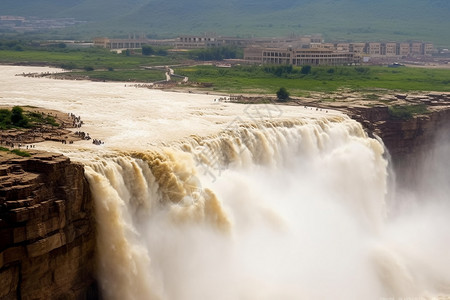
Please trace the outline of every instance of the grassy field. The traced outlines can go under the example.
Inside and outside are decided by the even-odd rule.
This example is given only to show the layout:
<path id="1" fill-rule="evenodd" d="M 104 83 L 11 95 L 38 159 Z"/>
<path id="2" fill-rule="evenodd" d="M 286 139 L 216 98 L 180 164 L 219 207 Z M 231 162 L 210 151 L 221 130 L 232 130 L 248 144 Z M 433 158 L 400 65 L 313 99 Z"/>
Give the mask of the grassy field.
<path id="1" fill-rule="evenodd" d="M 334 91 L 341 88 L 348 88 L 352 90 L 359 90 L 384 89 L 406 91 L 450 91 L 450 70 L 402 67 L 398 68 L 381 67 L 312 67 L 310 74 L 301 74 L 300 68 L 293 68 L 293 72 L 278 75 L 265 71 L 266 67 L 246 66 L 241 66 L 225 69 L 218 68 L 211 66 L 197 66 L 176 69 L 176 73 L 187 76 L 192 81 L 212 83 L 212 90 L 234 93 L 274 93 L 281 87 L 285 87 L 294 96 L 302 96 L 307 91 L 318 91 L 325 92 Z"/>
<path id="2" fill-rule="evenodd" d="M 143 66 L 151 66 L 175 64 L 179 61 L 177 57 L 173 56 L 152 56 L 132 55 L 128 56 L 111 52 L 105 49 L 92 48 L 85 50 L 47 51 L 39 50 L 13 51 L 5 50 L 0 51 L 0 63 L 19 63 L 42 64 L 60 67 L 64 67 L 70 69 L 82 69 L 88 67 L 96 69 L 137 69 Z"/>

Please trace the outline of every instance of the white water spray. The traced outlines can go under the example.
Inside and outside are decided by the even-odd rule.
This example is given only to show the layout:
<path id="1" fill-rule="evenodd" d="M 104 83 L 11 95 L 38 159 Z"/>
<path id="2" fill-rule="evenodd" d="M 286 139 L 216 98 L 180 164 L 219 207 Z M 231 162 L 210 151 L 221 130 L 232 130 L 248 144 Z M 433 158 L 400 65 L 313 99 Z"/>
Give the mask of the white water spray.
<path id="1" fill-rule="evenodd" d="M 358 124 L 347 119 L 342 122 L 309 122 L 282 127 L 244 128 L 232 135 L 222 135 L 198 142 L 192 140 L 176 146 L 188 152 L 173 148 L 150 153 L 140 152 L 93 164 L 87 172 L 98 206 L 102 287 L 108 299 L 247 299 L 375 299 L 397 297 L 430 297 L 444 293 L 448 286 L 450 272 L 430 255 L 438 251 L 440 262 L 448 261 L 449 255 L 444 253 L 448 240 L 434 240 L 442 235 L 441 230 L 433 237 L 421 235 L 437 225 L 448 225 L 448 220 L 441 220 L 442 224 L 433 224 L 423 215 L 426 228 L 412 232 L 402 227 L 414 220 L 399 218 L 391 222 L 386 218 L 385 203 L 387 172 L 387 162 L 382 156 L 384 148 L 375 140 L 367 138 Z M 421 246 L 420 251 L 400 242 L 408 237 L 404 234 L 410 234 L 416 248 L 427 239 L 433 246 Z"/>

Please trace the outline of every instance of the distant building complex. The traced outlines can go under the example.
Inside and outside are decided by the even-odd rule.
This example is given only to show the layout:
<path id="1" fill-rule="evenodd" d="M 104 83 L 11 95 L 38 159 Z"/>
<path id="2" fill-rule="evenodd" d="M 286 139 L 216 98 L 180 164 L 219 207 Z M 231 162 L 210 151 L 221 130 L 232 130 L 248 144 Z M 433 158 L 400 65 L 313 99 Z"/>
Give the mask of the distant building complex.
<path id="1" fill-rule="evenodd" d="M 154 45 L 169 46 L 173 46 L 173 39 L 161 40 L 152 39 L 148 39 L 143 37 L 130 36 L 126 39 L 112 39 L 104 37 L 100 37 L 94 38 L 94 46 L 102 47 L 109 49 L 137 49 L 142 48 L 143 45 Z"/>
<path id="2" fill-rule="evenodd" d="M 0 30 L 8 30 L 20 32 L 26 32 L 40 30 L 58 29 L 76 25 L 86 23 L 85 21 L 79 21 L 73 18 L 52 18 L 44 19 L 33 17 L 24 17 L 18 16 L 0 15 Z"/>
<path id="3" fill-rule="evenodd" d="M 127 39 L 120 39 L 98 38 L 94 39 L 94 45 L 110 49 L 127 49 L 140 48 L 144 45 L 162 45 L 171 46 L 177 49 L 193 49 L 226 46 L 235 46 L 244 48 L 244 61 L 248 63 L 261 64 L 322 65 L 341 65 L 358 63 L 369 58 L 399 58 L 411 56 L 431 56 L 434 50 L 433 44 L 421 42 L 348 42 L 325 43 L 320 35 L 293 36 L 286 38 L 236 38 L 211 35 L 201 36 L 181 36 L 175 39 L 155 40 L 134 36 Z"/>
<path id="4" fill-rule="evenodd" d="M 303 65 L 307 64 L 314 65 L 338 65 L 358 63 L 369 58 L 399 58 L 411 56 L 431 56 L 434 50 L 433 44 L 429 43 L 417 42 L 402 43 L 394 42 L 369 42 L 365 43 L 313 43 L 296 45 L 296 47 L 288 46 L 269 47 L 265 46 L 252 46 L 244 48 L 244 60 L 251 63 L 264 64 L 282 64 Z"/>
<path id="5" fill-rule="evenodd" d="M 94 38 L 94 45 L 110 49 L 126 49 L 124 48 L 135 49 L 140 48 L 144 45 L 162 45 L 171 46 L 177 49 L 196 49 L 225 46 L 232 46 L 245 47 L 253 45 L 262 45 L 266 46 L 271 45 L 276 45 L 298 43 L 322 43 L 323 41 L 321 35 L 309 36 L 303 36 L 288 38 L 243 38 L 225 37 L 213 35 L 193 36 L 183 36 L 173 39 L 160 40 L 152 39 L 148 39 L 144 37 L 139 37 L 129 35 L 129 37 L 125 39 L 113 39 L 102 37 Z"/>

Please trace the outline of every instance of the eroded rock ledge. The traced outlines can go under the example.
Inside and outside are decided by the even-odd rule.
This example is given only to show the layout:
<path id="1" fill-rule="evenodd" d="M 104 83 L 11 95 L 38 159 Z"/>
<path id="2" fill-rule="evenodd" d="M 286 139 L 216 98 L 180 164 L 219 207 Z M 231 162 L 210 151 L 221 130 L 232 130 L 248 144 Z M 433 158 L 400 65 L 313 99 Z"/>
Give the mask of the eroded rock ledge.
<path id="1" fill-rule="evenodd" d="M 66 156 L 51 153 L 31 152 L 32 158 L 23 158 L 10 154 L 0 154 L 0 299 L 94 299 L 98 296 L 94 277 L 95 249 L 94 212 L 88 185 L 84 175 L 83 165 L 72 163 Z"/>
<path id="2" fill-rule="evenodd" d="M 443 141 L 450 142 L 450 132 L 448 129 L 450 125 L 450 104 L 444 106 L 436 107 L 428 114 L 417 115 L 407 120 L 400 120 L 392 118 L 389 113 L 387 106 L 382 106 L 367 108 L 356 107 L 348 109 L 348 114 L 353 118 L 363 124 L 370 134 L 375 134 L 381 137 L 386 147 L 390 152 L 399 183 L 408 186 L 415 186 L 417 178 L 417 172 L 420 171 L 420 164 L 423 163 L 425 157 L 430 154 L 436 143 Z"/>

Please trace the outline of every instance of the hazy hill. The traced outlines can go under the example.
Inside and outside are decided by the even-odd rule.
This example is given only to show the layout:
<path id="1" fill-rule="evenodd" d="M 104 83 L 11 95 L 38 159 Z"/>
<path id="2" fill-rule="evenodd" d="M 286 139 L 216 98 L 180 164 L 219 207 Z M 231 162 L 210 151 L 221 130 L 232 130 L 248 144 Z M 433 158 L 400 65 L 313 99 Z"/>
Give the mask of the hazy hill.
<path id="1" fill-rule="evenodd" d="M 317 33 L 321 33 L 328 39 L 366 40 L 371 39 L 398 40 L 417 39 L 428 40 L 440 45 L 450 45 L 450 1 L 444 0 L 290 0 L 156 0 L 0 0 L 0 15 L 10 14 L 15 15 L 49 17 L 73 17 L 91 22 L 87 25 L 67 30 L 65 34 L 90 36 L 95 35 L 124 36 L 130 33 L 144 33 L 161 37 L 193 33 L 214 32 L 218 34 L 247 36 L 251 35 L 264 36 Z"/>

